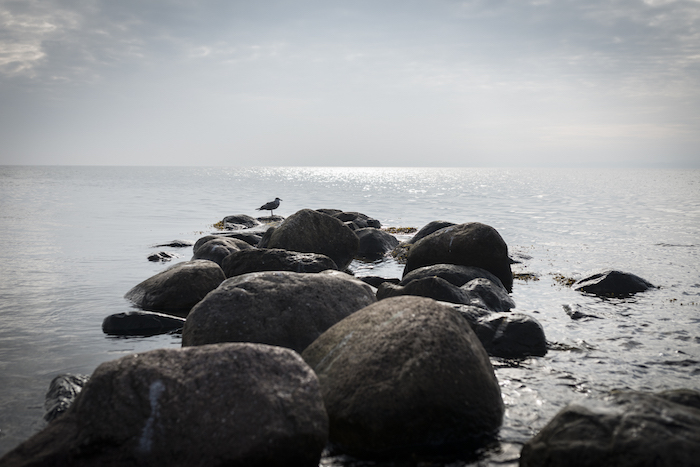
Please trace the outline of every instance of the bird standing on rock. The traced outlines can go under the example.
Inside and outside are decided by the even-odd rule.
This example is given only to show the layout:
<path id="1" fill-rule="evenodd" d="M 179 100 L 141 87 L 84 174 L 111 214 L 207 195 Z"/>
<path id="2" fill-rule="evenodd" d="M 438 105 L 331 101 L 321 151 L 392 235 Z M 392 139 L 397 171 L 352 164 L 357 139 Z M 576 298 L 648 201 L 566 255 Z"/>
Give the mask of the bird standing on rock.
<path id="1" fill-rule="evenodd" d="M 255 209 L 258 210 L 268 210 L 271 212 L 271 216 L 273 215 L 273 211 L 279 207 L 280 201 L 282 201 L 280 198 L 276 197 L 274 201 L 272 201 L 268 202 L 259 208 Z"/>

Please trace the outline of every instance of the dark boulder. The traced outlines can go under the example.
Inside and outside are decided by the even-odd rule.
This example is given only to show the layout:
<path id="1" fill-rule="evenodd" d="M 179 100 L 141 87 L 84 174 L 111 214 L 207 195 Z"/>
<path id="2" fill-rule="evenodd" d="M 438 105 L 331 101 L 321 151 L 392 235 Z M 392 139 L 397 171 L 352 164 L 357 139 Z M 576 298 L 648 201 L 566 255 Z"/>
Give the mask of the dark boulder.
<path id="1" fill-rule="evenodd" d="M 196 260 L 176 264 L 138 284 L 125 294 L 125 298 L 131 301 L 138 307 L 145 310 L 175 314 L 180 316 L 184 315 L 208 293 L 216 288 L 226 279 L 223 271 L 214 261 Z"/>
<path id="2" fill-rule="evenodd" d="M 451 222 L 438 220 L 436 221 L 432 221 L 420 229 L 407 243 L 414 244 L 418 241 L 427 236 L 435 232 L 444 228 L 453 226 L 457 224 Z"/>
<path id="3" fill-rule="evenodd" d="M 342 210 L 338 209 L 334 209 L 320 208 L 322 209 L 317 209 L 316 211 L 327 215 L 334 216 L 343 212 Z"/>
<path id="4" fill-rule="evenodd" d="M 140 311 L 133 311 L 114 314 L 107 317 L 103 320 L 102 329 L 105 334 L 111 335 L 134 336 L 150 336 L 165 333 L 181 329 L 184 325 L 186 319 L 160 313 Z"/>
<path id="5" fill-rule="evenodd" d="M 327 439 L 328 422 L 316 376 L 296 353 L 287 349 L 255 344 L 223 344 L 185 349 L 162 349 L 126 356 L 99 366 L 67 412 L 0 460 L 0 465 L 145 466 L 179 465 L 288 466 L 317 466 Z"/>
<path id="6" fill-rule="evenodd" d="M 600 296 L 613 297 L 624 297 L 632 295 L 638 292 L 642 292 L 654 286 L 644 279 L 633 274 L 614 270 L 606 270 L 586 277 L 575 282 L 572 287 L 575 290 Z"/>
<path id="7" fill-rule="evenodd" d="M 564 408 L 532 439 L 525 444 L 521 452 L 520 467 L 556 466 L 581 467 L 615 466 L 620 467 L 667 467 L 700 465 L 700 392 L 689 390 L 676 390 L 655 394 L 627 391 L 614 392 L 604 401 L 585 399 Z"/>
<path id="8" fill-rule="evenodd" d="M 223 259 L 230 254 L 237 251 L 254 248 L 251 245 L 244 241 L 236 238 L 228 237 L 217 237 L 200 245 L 194 249 L 194 253 L 192 260 L 202 259 L 212 261 L 221 266 Z"/>
<path id="9" fill-rule="evenodd" d="M 498 277 L 508 292 L 511 292 L 513 279 L 507 245 L 499 234 L 494 228 L 484 224 L 474 222 L 443 228 L 419 240 L 410 248 L 405 269 L 404 275 L 418 268 L 434 264 L 456 264 L 479 267 L 485 269 Z"/>
<path id="10" fill-rule="evenodd" d="M 68 409 L 89 379 L 88 375 L 80 375 L 65 374 L 56 376 L 51 382 L 48 391 L 45 397 L 44 407 L 45 411 L 44 419 L 48 422 L 50 422 L 62 415 Z"/>
<path id="11" fill-rule="evenodd" d="M 436 276 L 446 280 L 456 286 L 460 287 L 474 279 L 479 278 L 484 278 L 491 281 L 505 290 L 500 280 L 492 273 L 484 269 L 477 267 L 452 264 L 435 264 L 415 269 L 405 275 L 401 281 L 401 285 L 405 285 L 412 280 L 432 276 Z"/>
<path id="12" fill-rule="evenodd" d="M 303 209 L 289 217 L 270 233 L 268 242 L 264 236 L 261 243 L 266 241 L 265 248 L 279 248 L 293 251 L 324 254 L 332 259 L 341 270 L 346 268 L 355 256 L 359 247 L 359 240 L 356 234 L 336 218 L 308 209 Z"/>
<path id="13" fill-rule="evenodd" d="M 463 286 L 459 287 L 438 276 L 426 276 L 409 282 L 405 285 L 397 285 L 390 283 L 384 283 L 379 286 L 377 292 L 378 300 L 397 296 L 408 295 L 421 296 L 452 303 L 476 306 L 495 312 L 503 312 L 508 311 L 516 305 L 502 286 L 495 284 L 487 279 L 481 278 L 474 279 Z"/>
<path id="14" fill-rule="evenodd" d="M 500 389 L 487 354 L 465 320 L 449 306 L 422 297 L 400 297 L 384 300 L 354 313 L 329 329 L 301 354 L 318 376 L 330 423 L 330 441 L 342 450 L 358 456 L 410 456 L 414 454 L 443 454 L 456 450 L 475 449 L 492 438 L 500 426 L 504 411 Z"/>
<path id="15" fill-rule="evenodd" d="M 236 230 L 247 229 L 259 226 L 261 222 L 255 218 L 251 216 L 243 214 L 225 216 L 221 222 L 226 230 Z"/>
<path id="16" fill-rule="evenodd" d="M 329 270 L 320 273 L 268 272 L 250 273 L 228 279 L 191 310 L 184 327 L 182 342 L 183 346 L 201 345 L 222 342 L 256 342 L 287 347 L 300 352 L 329 327 L 356 311 L 376 301 L 370 286 L 344 273 Z"/>
<path id="17" fill-rule="evenodd" d="M 357 278 L 377 289 L 382 283 L 388 282 L 387 283 L 396 284 L 400 283 L 398 278 L 385 278 L 377 276 L 365 276 Z"/>
<path id="18" fill-rule="evenodd" d="M 359 229 L 368 228 L 368 227 L 380 229 L 382 224 L 376 219 L 371 218 L 364 214 L 357 212 L 341 212 L 332 215 L 345 223 L 347 222 L 351 222 L 356 225 Z"/>
<path id="19" fill-rule="evenodd" d="M 480 317 L 472 328 L 490 356 L 505 358 L 524 358 L 532 356 L 544 356 L 547 352 L 547 343 L 543 328 L 539 322 L 532 317 L 521 313 L 495 313 L 488 316 Z"/>
<path id="20" fill-rule="evenodd" d="M 389 252 L 399 244 L 399 241 L 390 233 L 371 227 L 354 230 L 359 239 L 359 248 L 356 254 L 356 258 L 368 261 L 375 261 L 381 259 Z"/>
<path id="21" fill-rule="evenodd" d="M 252 272 L 271 271 L 287 271 L 303 273 L 315 273 L 330 269 L 337 270 L 337 266 L 334 261 L 327 256 L 315 253 L 302 253 L 279 249 L 249 249 L 232 253 L 223 260 L 222 268 L 227 278 Z"/>

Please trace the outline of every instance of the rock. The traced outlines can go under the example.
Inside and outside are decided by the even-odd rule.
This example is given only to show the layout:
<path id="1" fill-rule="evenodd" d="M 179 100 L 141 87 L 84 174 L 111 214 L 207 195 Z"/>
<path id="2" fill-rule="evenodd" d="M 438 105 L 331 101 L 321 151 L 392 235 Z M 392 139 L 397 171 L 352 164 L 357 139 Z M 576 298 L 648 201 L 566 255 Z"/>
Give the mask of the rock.
<path id="1" fill-rule="evenodd" d="M 262 223 L 255 218 L 251 216 L 243 214 L 239 214 L 235 215 L 227 216 L 221 221 L 225 229 L 230 230 L 238 230 L 252 228 L 260 225 Z"/>
<path id="2" fill-rule="evenodd" d="M 162 251 L 160 252 L 149 255 L 147 259 L 150 261 L 155 262 L 165 262 L 169 261 L 173 258 L 177 258 L 177 255 L 169 252 Z"/>
<path id="3" fill-rule="evenodd" d="M 633 274 L 614 270 L 608 270 L 596 273 L 579 280 L 572 285 L 573 289 L 582 292 L 593 294 L 600 296 L 615 297 L 625 297 L 654 287 L 651 283 Z"/>
<path id="4" fill-rule="evenodd" d="M 339 213 L 332 214 L 332 216 L 337 218 L 343 222 L 351 222 L 356 225 L 360 229 L 367 228 L 369 227 L 378 229 L 381 228 L 381 223 L 376 219 L 371 218 L 362 213 L 356 212 L 341 212 Z"/>
<path id="5" fill-rule="evenodd" d="M 315 253 L 302 253 L 279 249 L 250 249 L 232 253 L 223 260 L 222 267 L 227 278 L 251 272 L 272 271 L 288 271 L 302 273 L 315 273 L 330 269 L 337 270 L 337 266 L 334 261 L 327 256 Z"/>
<path id="6" fill-rule="evenodd" d="M 433 221 L 427 224 L 418 231 L 407 243 L 414 244 L 418 241 L 427 236 L 435 232 L 444 228 L 453 226 L 458 225 L 452 222 L 436 220 L 438 221 Z"/>
<path id="7" fill-rule="evenodd" d="M 281 216 L 277 215 L 272 215 L 268 216 L 264 216 L 255 218 L 262 223 L 265 224 L 276 224 L 281 222 L 285 220 L 285 218 Z"/>
<path id="8" fill-rule="evenodd" d="M 502 287 L 485 278 L 477 278 L 472 280 L 460 287 L 470 298 L 467 304 L 476 306 L 480 306 L 495 312 L 504 312 L 508 311 L 516 306 L 514 301 Z"/>
<path id="9" fill-rule="evenodd" d="M 45 397 L 45 405 L 44 403 L 45 413 L 44 418 L 48 423 L 62 415 L 68 409 L 89 379 L 88 375 L 80 375 L 64 374 L 56 376 L 51 382 L 49 389 Z"/>
<path id="10" fill-rule="evenodd" d="M 228 279 L 191 310 L 184 327 L 182 342 L 184 346 L 201 345 L 222 342 L 256 342 L 287 347 L 300 352 L 329 327 L 354 312 L 376 301 L 370 286 L 344 273 L 329 270 L 319 273 L 269 272 L 250 273 Z"/>
<path id="11" fill-rule="evenodd" d="M 456 264 L 479 267 L 485 269 L 498 277 L 508 292 L 512 291 L 513 280 L 507 246 L 501 236 L 494 228 L 484 224 L 474 222 L 443 228 L 417 241 L 409 250 L 404 276 L 415 269 L 434 264 Z"/>
<path id="12" fill-rule="evenodd" d="M 279 227 L 272 231 L 266 244 L 265 248 L 279 248 L 293 251 L 323 254 L 331 258 L 341 270 L 348 266 L 357 252 L 359 245 L 359 239 L 354 233 L 338 219 L 309 209 L 304 209 L 288 217 Z M 265 241 L 264 235 L 261 243 Z"/>
<path id="13" fill-rule="evenodd" d="M 436 276 L 446 280 L 456 286 L 460 287 L 474 279 L 479 278 L 484 278 L 488 279 L 505 290 L 505 288 L 500 280 L 490 272 L 482 268 L 452 264 L 435 264 L 415 269 L 405 275 L 399 284 L 404 285 L 413 280 L 425 277 Z"/>
<path id="14" fill-rule="evenodd" d="M 373 227 L 369 227 L 355 230 L 355 234 L 359 237 L 359 248 L 356 254 L 356 258 L 368 261 L 375 261 L 380 259 L 398 245 L 399 241 L 393 235 Z"/>
<path id="15" fill-rule="evenodd" d="M 377 292 L 377 299 L 382 300 L 387 298 L 407 295 L 431 298 L 435 300 L 453 303 L 469 304 L 471 300 L 460 288 L 439 277 L 433 276 L 414 280 L 403 286 L 386 282 L 379 285 Z"/>
<path id="16" fill-rule="evenodd" d="M 346 452 L 358 456 L 410 456 L 414 454 L 442 454 L 455 450 L 472 450 L 492 439 L 501 424 L 504 408 L 499 387 L 487 354 L 465 320 L 449 306 L 422 297 L 398 297 L 381 301 L 356 312 L 327 330 L 303 352 L 302 356 L 318 375 L 325 404 L 330 419 L 330 442 Z"/>
<path id="17" fill-rule="evenodd" d="M 176 264 L 165 270 L 147 279 L 134 287 L 125 294 L 125 298 L 131 301 L 138 307 L 145 310 L 169 313 L 183 316 L 208 293 L 218 287 L 225 279 L 224 271 L 213 261 L 196 260 Z"/>
<path id="18" fill-rule="evenodd" d="M 165 247 L 179 248 L 188 247 L 193 245 L 193 242 L 184 240 L 174 240 L 168 243 L 153 245 L 154 248 Z"/>
<path id="19" fill-rule="evenodd" d="M 489 355 L 504 358 L 524 358 L 532 356 L 544 356 L 547 352 L 547 341 L 541 324 L 532 317 L 521 313 L 495 313 L 478 319 L 473 327 L 473 329 Z"/>
<path id="20" fill-rule="evenodd" d="M 628 391 L 614 392 L 606 401 L 585 400 L 569 405 L 562 410 L 532 439 L 525 444 L 521 452 L 520 467 L 551 466 L 590 467 L 606 466 L 631 467 L 645 466 L 654 467 L 700 466 L 700 407 L 697 403 L 700 398 L 700 392 L 689 390 L 677 390 L 656 394 Z"/>
<path id="21" fill-rule="evenodd" d="M 103 320 L 102 329 L 105 334 L 114 335 L 149 336 L 165 333 L 181 329 L 184 325 L 186 319 L 159 313 L 139 311 L 133 311 L 114 314 L 107 317 Z"/>
<path id="22" fill-rule="evenodd" d="M 237 232 L 235 233 L 225 234 L 222 236 L 228 237 L 235 238 L 243 241 L 247 243 L 252 246 L 257 246 L 262 238 L 262 233 L 259 234 L 255 233 L 251 233 Z"/>
<path id="23" fill-rule="evenodd" d="M 385 278 L 377 276 L 365 276 L 357 278 L 377 289 L 382 283 L 387 282 L 395 285 L 399 283 L 399 278 Z"/>
<path id="24" fill-rule="evenodd" d="M 439 276 L 428 276 L 412 280 L 405 285 L 386 283 L 380 284 L 377 291 L 377 300 L 404 295 L 410 295 L 426 297 L 441 301 L 481 307 L 494 312 L 505 312 L 516 306 L 514 301 L 501 286 L 495 284 L 487 279 L 481 278 L 474 279 L 461 287 L 456 286 Z"/>
<path id="25" fill-rule="evenodd" d="M 578 304 L 562 304 L 563 309 L 568 316 L 573 320 L 586 319 L 601 319 L 601 317 L 594 314 L 587 313 L 583 311 L 585 308 Z"/>
<path id="26" fill-rule="evenodd" d="M 225 344 L 183 349 L 162 349 L 128 356 L 100 365 L 68 411 L 37 434 L 10 452 L 0 461 L 0 465 L 142 466 L 185 465 L 288 466 L 317 466 L 327 439 L 328 421 L 323 405 L 316 376 L 297 354 L 287 349 L 255 344 Z"/>
<path id="27" fill-rule="evenodd" d="M 230 254 L 237 251 L 254 248 L 246 242 L 237 238 L 225 237 L 217 237 L 202 244 L 195 249 L 192 260 L 202 259 L 212 261 L 221 266 L 223 259 Z"/>
<path id="28" fill-rule="evenodd" d="M 320 208 L 322 209 L 317 209 L 316 211 L 327 215 L 334 216 L 343 212 L 342 210 L 338 209 L 334 209 Z"/>

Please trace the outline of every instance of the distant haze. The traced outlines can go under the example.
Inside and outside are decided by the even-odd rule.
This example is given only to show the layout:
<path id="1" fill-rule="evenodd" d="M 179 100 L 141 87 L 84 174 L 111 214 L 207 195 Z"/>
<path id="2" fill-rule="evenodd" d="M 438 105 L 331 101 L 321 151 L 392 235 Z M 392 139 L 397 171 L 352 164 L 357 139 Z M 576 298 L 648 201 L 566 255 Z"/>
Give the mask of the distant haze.
<path id="1" fill-rule="evenodd" d="M 117 0 L 0 0 L 0 164 L 302 166 L 443 166 L 700 167 L 700 0 L 588 0 L 356 1 Z"/>

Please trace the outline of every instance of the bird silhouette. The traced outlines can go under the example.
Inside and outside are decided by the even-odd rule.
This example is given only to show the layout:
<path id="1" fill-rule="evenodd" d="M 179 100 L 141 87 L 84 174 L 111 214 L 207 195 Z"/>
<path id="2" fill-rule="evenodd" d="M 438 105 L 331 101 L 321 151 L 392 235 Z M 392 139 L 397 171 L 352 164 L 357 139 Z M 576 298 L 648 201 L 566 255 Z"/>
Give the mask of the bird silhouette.
<path id="1" fill-rule="evenodd" d="M 280 201 L 282 201 L 280 198 L 276 197 L 274 201 L 271 201 L 266 203 L 260 207 L 255 210 L 268 210 L 272 213 L 270 214 L 273 215 L 273 211 L 279 207 Z"/>

